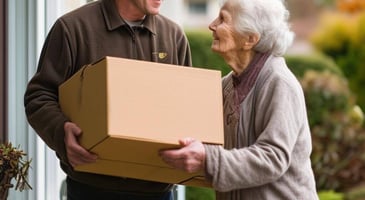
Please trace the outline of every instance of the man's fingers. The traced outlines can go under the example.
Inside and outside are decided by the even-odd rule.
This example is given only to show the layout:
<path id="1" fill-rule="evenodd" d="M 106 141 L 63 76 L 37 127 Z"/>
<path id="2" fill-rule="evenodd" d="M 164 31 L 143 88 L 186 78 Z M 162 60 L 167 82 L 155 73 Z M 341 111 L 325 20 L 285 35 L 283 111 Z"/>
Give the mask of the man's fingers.
<path id="1" fill-rule="evenodd" d="M 81 127 L 80 129 L 76 124 L 75 124 L 71 122 L 66 122 L 64 125 L 65 134 L 66 133 L 71 133 L 76 136 L 80 136 L 82 133 Z"/>
<path id="2" fill-rule="evenodd" d="M 78 165 L 81 165 L 91 163 L 96 161 L 98 157 L 96 156 L 98 155 L 89 152 L 84 149 L 79 149 L 77 150 L 72 150 L 68 151 L 68 155 L 70 164 L 74 167 Z"/>
<path id="3" fill-rule="evenodd" d="M 65 143 L 67 154 L 68 160 L 72 167 L 74 167 L 78 165 L 81 165 L 91 163 L 96 161 L 97 157 L 97 155 L 92 153 L 88 151 L 80 145 L 78 141 L 78 136 L 82 135 L 82 130 L 75 124 L 71 122 L 66 122 L 64 126 L 65 132 Z"/>

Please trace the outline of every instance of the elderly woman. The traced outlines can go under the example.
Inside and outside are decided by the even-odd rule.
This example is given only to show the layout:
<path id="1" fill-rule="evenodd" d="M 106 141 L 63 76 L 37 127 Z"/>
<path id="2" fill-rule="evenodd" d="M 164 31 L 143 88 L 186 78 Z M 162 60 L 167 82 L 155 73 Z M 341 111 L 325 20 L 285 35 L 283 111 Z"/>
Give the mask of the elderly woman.
<path id="1" fill-rule="evenodd" d="M 234 200 L 286 199 L 291 200 L 295 199 L 308 200 L 318 199 L 310 160 L 311 148 L 311 137 L 307 118 L 305 102 L 302 89 L 296 78 L 287 67 L 283 55 L 293 39 L 293 34 L 289 29 L 287 21 L 288 12 L 284 5 L 282 0 L 226 0 L 220 10 L 218 17 L 208 26 L 213 33 L 212 50 L 223 57 L 233 71 L 223 78 L 225 142 L 224 148 L 220 146 L 205 144 L 191 138 L 185 138 L 180 141 L 181 149 L 160 151 L 163 160 L 172 166 L 190 172 L 205 170 L 207 180 L 211 182 L 216 192 L 217 199 Z"/>

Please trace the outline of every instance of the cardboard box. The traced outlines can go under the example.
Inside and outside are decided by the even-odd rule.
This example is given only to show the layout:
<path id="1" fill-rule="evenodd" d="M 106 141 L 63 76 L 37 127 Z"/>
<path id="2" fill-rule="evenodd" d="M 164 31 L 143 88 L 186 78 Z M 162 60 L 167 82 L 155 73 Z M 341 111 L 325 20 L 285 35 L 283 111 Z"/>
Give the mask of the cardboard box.
<path id="1" fill-rule="evenodd" d="M 163 162 L 157 153 L 162 149 L 179 148 L 178 140 L 187 137 L 192 137 L 205 143 L 216 144 L 223 144 L 224 139 L 223 132 L 223 121 L 222 98 L 221 75 L 220 71 L 195 68 L 110 57 L 106 57 L 95 64 L 84 67 L 59 87 L 59 99 L 61 108 L 66 115 L 84 131 L 79 141 L 83 147 L 99 155 L 99 159 L 96 163 L 79 166 L 74 169 L 80 171 L 155 181 L 188 185 L 209 187 L 208 183 L 204 181 L 204 172 L 191 174 L 172 168 Z"/>

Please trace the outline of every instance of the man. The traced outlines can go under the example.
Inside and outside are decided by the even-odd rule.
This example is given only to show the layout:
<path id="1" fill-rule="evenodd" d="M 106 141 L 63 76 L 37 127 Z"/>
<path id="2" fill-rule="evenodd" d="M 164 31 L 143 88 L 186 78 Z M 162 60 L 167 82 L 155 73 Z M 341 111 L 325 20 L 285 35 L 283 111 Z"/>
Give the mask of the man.
<path id="1" fill-rule="evenodd" d="M 172 185 L 168 184 L 124 178 L 120 178 L 73 171 L 74 166 L 95 162 L 98 157 L 79 145 L 78 138 L 83 132 L 76 124 L 69 121 L 60 109 L 58 101 L 58 86 L 69 78 L 83 66 L 97 61 L 105 56 L 111 56 L 188 66 L 192 65 L 189 45 L 185 35 L 177 24 L 158 14 L 162 0 L 102 0 L 90 3 L 67 14 L 58 19 L 48 34 L 41 53 L 36 73 L 27 86 L 24 99 L 27 118 L 30 124 L 49 147 L 55 151 L 67 176 L 67 191 L 68 199 L 172 199 L 171 192 Z"/>

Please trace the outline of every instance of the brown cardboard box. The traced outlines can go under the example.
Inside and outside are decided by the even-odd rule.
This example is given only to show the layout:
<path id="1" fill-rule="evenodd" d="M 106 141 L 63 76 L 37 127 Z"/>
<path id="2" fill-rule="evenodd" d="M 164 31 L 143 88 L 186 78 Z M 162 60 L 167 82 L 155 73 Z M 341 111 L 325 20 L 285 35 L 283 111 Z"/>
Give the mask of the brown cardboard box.
<path id="1" fill-rule="evenodd" d="M 197 186 L 210 186 L 204 179 L 204 172 L 191 174 L 172 168 L 163 162 L 158 155 L 159 150 L 179 147 L 178 140 L 189 136 L 209 144 L 223 144 L 224 139 L 223 132 L 223 121 L 221 75 L 220 71 L 186 67 L 111 57 L 106 57 L 95 64 L 84 67 L 59 87 L 59 99 L 61 108 L 65 114 L 84 131 L 80 139 L 81 145 L 87 149 L 98 154 L 99 158 L 96 163 L 75 167 L 80 171 L 163 182 Z"/>

